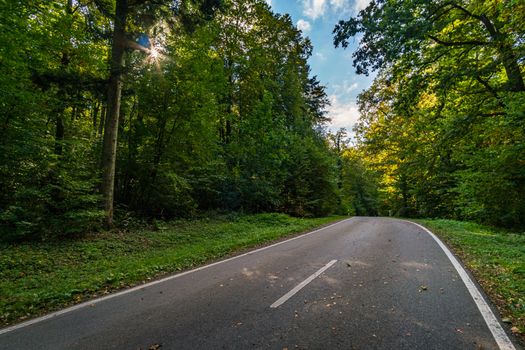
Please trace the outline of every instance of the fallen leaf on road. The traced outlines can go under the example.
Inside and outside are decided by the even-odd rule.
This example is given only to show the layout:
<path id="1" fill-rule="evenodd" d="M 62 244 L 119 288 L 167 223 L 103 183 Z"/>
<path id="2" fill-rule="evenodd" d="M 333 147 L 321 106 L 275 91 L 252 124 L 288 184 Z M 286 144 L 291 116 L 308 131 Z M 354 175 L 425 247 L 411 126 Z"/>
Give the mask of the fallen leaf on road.
<path id="1" fill-rule="evenodd" d="M 459 333 L 463 334 L 463 331 L 459 328 L 458 328 L 455 330 Z"/>
<path id="2" fill-rule="evenodd" d="M 160 348 L 161 348 L 162 345 L 160 344 L 155 344 L 151 345 L 148 349 L 149 350 L 156 350 Z"/>
<path id="3" fill-rule="evenodd" d="M 504 318 L 503 317 L 502 322 L 507 323 L 511 323 L 511 322 L 510 318 Z"/>
<path id="4" fill-rule="evenodd" d="M 515 326 L 511 328 L 511 332 L 515 334 L 520 334 L 522 333 L 518 327 Z"/>

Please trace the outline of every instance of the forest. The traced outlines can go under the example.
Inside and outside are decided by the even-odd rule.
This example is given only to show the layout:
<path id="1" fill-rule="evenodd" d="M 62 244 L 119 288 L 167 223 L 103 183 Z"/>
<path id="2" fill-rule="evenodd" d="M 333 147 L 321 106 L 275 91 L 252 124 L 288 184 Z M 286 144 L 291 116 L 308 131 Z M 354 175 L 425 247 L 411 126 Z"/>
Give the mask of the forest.
<path id="1" fill-rule="evenodd" d="M 375 175 L 376 201 L 379 212 L 411 217 L 436 217 L 475 221 L 490 225 L 517 229 L 525 227 L 525 86 L 524 82 L 525 46 L 525 2 L 518 0 L 431 1 L 419 0 L 396 1 L 376 0 L 354 18 L 338 23 L 334 31 L 334 43 L 345 48 L 351 38 L 360 37 L 359 47 L 353 54 L 355 70 L 362 75 L 377 71 L 373 85 L 359 96 L 360 120 L 356 126 L 358 159 Z"/>
<path id="2" fill-rule="evenodd" d="M 141 0 L 73 0 L 53 1 L 13 0 L 0 3 L 0 28 L 3 40 L 0 50 L 0 240 L 45 239 L 100 230 L 139 218 L 147 221 L 234 212 L 252 213 L 279 212 L 301 217 L 319 217 L 331 214 L 453 218 L 512 228 L 525 228 L 525 6 L 521 0 L 497 1 L 375 0 L 355 17 L 334 25 L 334 45 L 344 47 L 354 38 L 359 38 L 359 49 L 353 53 L 354 67 L 358 74 L 378 73 L 372 86 L 358 97 L 361 117 L 355 129 L 355 140 L 349 140 L 346 130 L 327 131 L 329 100 L 322 82 L 312 74 L 308 62 L 314 48 L 288 15 L 275 14 L 264 0 L 191 0 L 169 1 Z"/>

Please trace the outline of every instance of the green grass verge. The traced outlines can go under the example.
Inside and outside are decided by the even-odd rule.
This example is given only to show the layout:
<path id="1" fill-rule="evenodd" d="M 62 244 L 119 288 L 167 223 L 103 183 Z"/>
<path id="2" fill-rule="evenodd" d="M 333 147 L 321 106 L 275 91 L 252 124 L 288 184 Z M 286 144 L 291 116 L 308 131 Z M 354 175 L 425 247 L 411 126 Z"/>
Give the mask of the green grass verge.
<path id="1" fill-rule="evenodd" d="M 501 315 L 512 323 L 515 333 L 520 333 L 522 337 L 525 333 L 525 233 L 513 233 L 473 223 L 438 219 L 440 220 L 417 220 L 438 235 L 462 260 L 464 264 L 468 267 L 499 309 Z"/>
<path id="2" fill-rule="evenodd" d="M 219 217 L 192 221 L 178 221 L 164 224 L 159 231 L 137 230 L 129 232 L 106 232 L 82 238 L 43 243 L 0 244 L 0 324 L 5 325 L 29 318 L 123 288 L 178 271 L 191 268 L 209 261 L 221 258 L 240 250 L 257 246 L 289 235 L 306 231 L 343 218 L 335 217 L 308 219 L 294 218 L 281 214 L 261 214 L 255 215 Z"/>

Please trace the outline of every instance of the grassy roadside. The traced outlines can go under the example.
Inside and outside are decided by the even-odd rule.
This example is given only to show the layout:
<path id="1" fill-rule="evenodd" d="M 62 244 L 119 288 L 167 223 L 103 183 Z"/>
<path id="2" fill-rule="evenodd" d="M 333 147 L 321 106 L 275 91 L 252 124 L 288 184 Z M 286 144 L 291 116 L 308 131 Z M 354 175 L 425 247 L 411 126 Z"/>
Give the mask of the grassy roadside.
<path id="1" fill-rule="evenodd" d="M 525 233 L 511 233 L 506 231 L 480 225 L 473 223 L 438 219 L 440 220 L 417 220 L 438 235 L 462 260 L 465 265 L 469 268 L 497 306 L 504 320 L 512 323 L 513 332 L 520 334 L 521 338 L 525 341 Z"/>
<path id="2" fill-rule="evenodd" d="M 290 235 L 302 232 L 343 218 L 333 217 L 309 219 L 294 218 L 281 214 L 261 214 L 235 217 L 227 217 L 166 223 L 160 230 L 136 230 L 128 232 L 107 232 L 78 239 L 44 243 L 0 244 L 0 322 L 3 326 L 102 295 L 111 291 L 147 281 L 169 273 L 191 268 L 205 262 L 223 257 L 240 250 L 252 247 Z"/>

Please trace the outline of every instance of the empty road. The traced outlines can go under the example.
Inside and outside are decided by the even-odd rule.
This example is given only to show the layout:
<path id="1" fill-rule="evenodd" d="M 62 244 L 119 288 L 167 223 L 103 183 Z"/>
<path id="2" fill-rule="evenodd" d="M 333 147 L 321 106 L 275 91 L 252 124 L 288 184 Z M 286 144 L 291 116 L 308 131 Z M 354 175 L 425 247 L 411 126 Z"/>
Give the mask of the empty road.
<path id="1" fill-rule="evenodd" d="M 384 218 L 353 218 L 284 242 L 111 296 L 68 309 L 31 324 L 23 324 L 0 331 L 0 349 L 311 349 L 515 349 L 485 303 L 476 296 L 475 284 L 467 287 L 461 274 L 431 234 L 415 224 L 400 220 Z"/>

